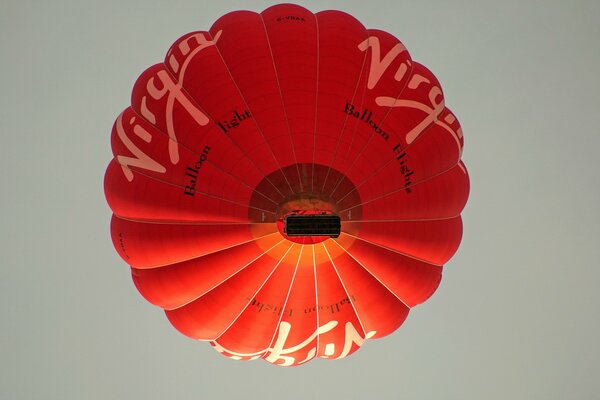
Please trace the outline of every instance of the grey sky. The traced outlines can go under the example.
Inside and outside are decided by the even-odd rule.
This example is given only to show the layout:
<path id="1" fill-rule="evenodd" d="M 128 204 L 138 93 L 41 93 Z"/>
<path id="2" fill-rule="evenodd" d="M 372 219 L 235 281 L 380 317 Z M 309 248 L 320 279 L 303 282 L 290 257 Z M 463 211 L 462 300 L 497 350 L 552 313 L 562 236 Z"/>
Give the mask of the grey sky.
<path id="1" fill-rule="evenodd" d="M 127 105 L 134 80 L 143 69 L 161 60 L 172 41 L 188 31 L 207 29 L 222 14 L 241 7 L 259 12 L 275 2 L 139 1 L 4 1 L 0 2 L 0 219 L 0 319 L 0 399 L 195 399 L 236 398 L 293 399 L 317 398 L 446 399 L 591 399 L 597 397 L 600 324 L 598 318 L 600 271 L 595 263 L 600 257 L 600 160 L 600 131 L 595 117 L 600 105 L 600 1 L 303 1 L 299 3 L 313 11 L 331 8 L 352 13 L 368 27 L 389 31 L 405 43 L 413 58 L 430 68 L 441 81 L 448 105 L 460 119 L 465 136 L 464 160 L 471 175 L 471 198 L 464 212 L 465 235 L 457 255 L 447 264 L 441 287 L 428 302 L 415 308 L 402 328 L 385 339 L 368 342 L 361 351 L 342 361 L 317 360 L 299 368 L 282 369 L 263 362 L 234 362 L 219 355 L 205 343 L 196 343 L 173 330 L 161 311 L 145 302 L 133 287 L 128 268 L 113 249 L 108 230 L 110 211 L 103 196 L 102 177 L 110 157 L 109 132 L 116 115 Z"/>

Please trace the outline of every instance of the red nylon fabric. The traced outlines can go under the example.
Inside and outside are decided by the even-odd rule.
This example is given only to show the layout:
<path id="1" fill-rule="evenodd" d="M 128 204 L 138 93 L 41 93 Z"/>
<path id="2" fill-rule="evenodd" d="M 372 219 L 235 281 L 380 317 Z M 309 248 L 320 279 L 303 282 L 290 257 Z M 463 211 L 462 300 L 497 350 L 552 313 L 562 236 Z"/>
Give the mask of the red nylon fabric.
<path id="1" fill-rule="evenodd" d="M 412 60 L 405 46 L 389 33 L 367 28 L 350 15 L 337 11 L 311 12 L 299 6 L 282 3 L 259 13 L 238 10 L 222 17 L 208 30 L 185 34 L 170 47 L 164 61 L 143 71 L 133 87 L 131 103 L 115 121 L 110 139 L 114 156 L 105 174 L 105 194 L 112 211 L 111 236 L 117 252 L 131 267 L 135 286 L 149 302 L 164 309 L 171 324 L 188 337 L 209 342 L 221 354 L 240 361 L 260 358 L 280 366 L 300 365 L 314 358 L 337 359 L 355 352 L 367 339 L 382 337 L 396 330 L 407 317 L 410 309 L 433 295 L 441 280 L 442 267 L 458 249 L 462 234 L 461 212 L 469 195 L 469 177 L 461 158 L 463 138 L 459 122 L 446 106 L 440 84 L 429 70 Z M 307 214 L 324 211 L 340 215 L 343 233 L 337 238 L 309 237 L 289 239 L 281 231 L 282 217 L 295 209 Z"/>

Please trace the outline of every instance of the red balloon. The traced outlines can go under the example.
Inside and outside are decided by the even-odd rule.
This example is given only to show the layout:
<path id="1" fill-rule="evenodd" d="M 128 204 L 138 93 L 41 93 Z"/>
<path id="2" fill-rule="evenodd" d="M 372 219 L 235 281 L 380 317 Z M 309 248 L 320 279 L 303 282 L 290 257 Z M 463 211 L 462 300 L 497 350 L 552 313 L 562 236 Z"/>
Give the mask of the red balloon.
<path id="1" fill-rule="evenodd" d="M 174 327 L 191 338 L 210 342 L 220 353 L 236 360 L 264 359 L 279 366 L 299 365 L 317 357 L 329 359 L 342 358 L 356 351 L 367 339 L 387 336 L 401 325 L 412 307 L 428 299 L 440 284 L 442 266 L 456 252 L 462 236 L 461 212 L 468 198 L 469 179 L 461 157 L 463 138 L 458 120 L 446 106 L 440 84 L 429 70 L 412 60 L 403 43 L 386 32 L 366 28 L 352 16 L 335 10 L 313 13 L 297 5 L 282 4 L 259 13 L 238 10 L 221 17 L 209 31 L 191 32 L 173 43 L 164 61 L 145 70 L 134 85 L 131 104 L 116 120 L 111 137 L 114 156 L 105 174 L 105 195 L 113 213 L 111 233 L 116 250 L 131 267 L 136 288 L 151 303 L 163 308 Z"/>

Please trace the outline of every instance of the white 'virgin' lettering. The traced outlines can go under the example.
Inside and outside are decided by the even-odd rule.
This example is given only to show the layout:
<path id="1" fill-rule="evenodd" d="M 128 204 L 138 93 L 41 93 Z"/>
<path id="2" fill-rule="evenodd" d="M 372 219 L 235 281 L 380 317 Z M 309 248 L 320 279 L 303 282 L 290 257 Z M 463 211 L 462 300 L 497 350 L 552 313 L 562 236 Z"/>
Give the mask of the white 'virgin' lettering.
<path id="1" fill-rule="evenodd" d="M 413 100 L 400 99 L 384 96 L 380 96 L 376 98 L 376 103 L 381 106 L 392 107 L 405 107 L 420 110 L 427 114 L 424 119 L 406 134 L 406 143 L 410 144 L 433 123 L 441 127 L 451 134 L 455 141 L 459 149 L 461 149 L 460 140 L 462 133 L 461 127 L 456 130 L 452 129 L 450 125 L 456 121 L 456 117 L 449 110 L 445 108 L 445 103 L 441 89 L 437 86 L 431 86 L 428 93 L 429 105 Z M 418 88 L 422 84 L 431 84 L 430 80 L 420 74 L 414 74 L 408 84 L 408 88 L 413 90 Z M 441 121 L 440 116 L 446 109 L 446 114 Z"/>
<path id="2" fill-rule="evenodd" d="M 437 119 L 445 107 L 441 89 L 436 86 L 432 86 L 429 92 L 428 97 L 431 104 L 427 105 L 413 100 L 398 99 L 385 96 L 380 96 L 376 98 L 376 103 L 381 106 L 394 107 L 406 107 L 420 110 L 426 113 L 427 115 L 422 121 L 409 132 L 406 135 L 406 141 L 409 145 L 432 123 L 442 123 Z M 411 80 L 416 79 L 425 78 L 417 74 L 413 76 Z M 421 82 L 429 82 L 426 78 Z"/>
<path id="3" fill-rule="evenodd" d="M 208 125 L 209 119 L 202 111 L 197 108 L 183 91 L 181 85 L 173 80 L 171 76 L 166 71 L 162 70 L 148 80 L 147 87 L 147 91 L 153 99 L 158 100 L 162 98 L 168 93 L 165 112 L 168 136 L 172 139 L 169 143 L 169 153 L 170 159 L 174 166 L 179 160 L 178 146 L 174 126 L 174 119 L 173 114 L 175 101 L 178 101 L 189 114 L 200 126 Z M 160 86 L 158 86 L 155 77 L 160 81 Z"/>
<path id="4" fill-rule="evenodd" d="M 178 55 L 172 49 L 167 56 L 169 65 L 180 81 L 184 77 L 188 64 L 198 52 L 215 45 L 222 34 L 222 30 L 219 30 L 215 35 L 213 39 L 207 39 L 204 33 L 199 32 L 191 35 L 178 44 L 177 48 L 184 60 L 178 60 Z M 194 47 L 192 51 L 192 46 Z"/>
<path id="5" fill-rule="evenodd" d="M 135 157 L 128 157 L 120 155 L 116 157 L 129 183 L 133 180 L 134 176 L 130 168 L 130 166 L 136 167 L 162 173 L 166 172 L 166 168 L 146 154 L 135 145 L 127 135 L 124 129 L 122 119 L 123 113 L 117 118 L 116 125 L 116 130 L 118 136 L 125 146 Z M 139 137 L 147 143 L 150 143 L 152 136 L 145 129 L 135 122 L 135 117 L 133 117 L 129 120 L 129 124 L 133 126 L 133 132 Z"/>
<path id="6" fill-rule="evenodd" d="M 383 74 L 395 58 L 407 50 L 403 44 L 399 42 L 381 59 L 381 50 L 379 38 L 375 36 L 370 36 L 357 46 L 362 51 L 366 51 L 370 46 L 371 50 L 371 61 L 367 86 L 369 89 L 373 89 L 380 79 Z M 394 76 L 395 81 L 401 81 L 401 80 L 408 69 L 407 63 L 402 63 L 399 67 Z"/>
<path id="7" fill-rule="evenodd" d="M 217 342 L 212 342 L 216 350 L 235 359 L 255 359 L 262 356 L 269 362 L 282 366 L 288 366 L 305 363 L 314 357 L 317 351 L 316 347 L 306 349 L 314 340 L 318 336 L 332 331 L 339 325 L 338 321 L 332 320 L 323 325 L 318 327 L 313 333 L 300 343 L 286 347 L 288 338 L 293 326 L 288 322 L 282 321 L 279 327 L 278 333 L 272 346 L 262 351 L 254 353 L 239 353 L 226 349 Z M 370 331 L 363 338 L 350 321 L 344 325 L 344 342 L 342 350 L 338 358 L 346 357 L 351 351 L 353 344 L 359 347 L 363 345 L 365 341 L 375 335 L 376 331 Z M 335 354 L 335 343 L 324 344 L 325 351 L 324 358 Z M 306 357 L 302 360 L 297 362 L 295 357 L 290 355 L 301 350 L 307 350 Z"/>
<path id="8" fill-rule="evenodd" d="M 378 105 L 384 107 L 406 107 L 421 110 L 427 114 L 425 118 L 406 135 L 406 140 L 407 144 L 411 143 L 429 126 L 434 123 L 440 126 L 449 132 L 456 141 L 459 148 L 461 148 L 460 139 L 463 133 L 459 127 L 455 132 L 449 125 L 455 121 L 455 117 L 448 111 L 442 122 L 439 118 L 445 107 L 444 101 L 441 89 L 436 86 L 432 86 L 429 91 L 428 97 L 430 104 L 428 105 L 413 100 L 399 99 L 387 96 L 378 96 L 375 100 Z M 358 47 L 361 51 L 365 51 L 371 47 L 371 61 L 367 85 L 368 89 L 373 89 L 379 81 L 394 59 L 407 50 L 402 43 L 397 43 L 382 59 L 380 40 L 375 36 L 370 36 L 359 44 Z M 408 83 L 408 89 L 416 89 L 422 84 L 431 84 L 430 80 L 419 74 L 414 74 Z M 400 81 L 406 73 L 410 64 L 410 60 L 406 60 L 398 68 L 394 76 L 395 81 Z"/>
<path id="9" fill-rule="evenodd" d="M 166 123 L 167 133 L 170 139 L 168 144 L 169 159 L 174 166 L 179 162 L 179 152 L 173 112 L 177 101 L 199 126 L 205 126 L 209 123 L 209 119 L 193 102 L 185 93 L 181 84 L 187 66 L 192 58 L 200 51 L 215 44 L 223 31 L 218 31 L 213 39 L 207 39 L 203 33 L 194 34 L 182 41 L 177 47 L 184 59 L 180 62 L 172 51 L 167 57 L 169 64 L 178 77 L 178 82 L 165 70 L 159 70 L 147 80 L 145 89 L 148 93 L 141 98 L 140 114 L 153 125 L 157 122 L 156 113 L 163 110 Z M 118 128 L 123 123 L 118 121 L 117 131 L 119 136 L 125 145 L 137 158 L 118 156 L 118 159 L 125 164 L 164 173 L 166 169 L 148 156 L 131 142 L 123 130 Z M 161 108 L 161 110 L 150 110 L 151 106 L 148 101 L 149 97 L 155 100 L 160 100 L 166 97 L 166 102 L 155 103 L 155 108 Z M 122 168 L 128 181 L 133 180 L 133 174 L 126 165 Z M 133 131 L 137 134 L 142 129 L 139 125 Z M 140 138 L 147 137 L 150 141 L 150 135 L 146 132 Z M 191 50 L 193 43 L 195 48 Z"/>

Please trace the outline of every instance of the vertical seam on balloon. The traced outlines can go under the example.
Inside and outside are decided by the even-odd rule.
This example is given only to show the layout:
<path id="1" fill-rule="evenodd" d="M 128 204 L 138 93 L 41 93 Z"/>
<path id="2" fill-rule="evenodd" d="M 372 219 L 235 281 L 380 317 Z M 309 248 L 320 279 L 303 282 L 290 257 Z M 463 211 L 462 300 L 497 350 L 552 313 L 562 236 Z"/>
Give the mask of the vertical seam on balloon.
<path id="1" fill-rule="evenodd" d="M 266 210 L 261 209 L 257 207 L 251 206 L 244 204 L 228 199 L 217 196 L 212 194 L 206 193 L 200 191 L 196 191 L 195 193 L 207 197 L 213 198 L 219 200 L 237 205 L 243 208 L 251 208 L 272 214 L 276 214 L 272 211 Z M 171 182 L 160 179 L 146 174 L 138 170 L 131 170 L 151 180 L 182 189 L 184 187 Z M 139 222 L 159 222 L 161 221 L 145 220 L 139 220 L 132 218 L 126 217 L 126 219 Z"/>
<path id="2" fill-rule="evenodd" d="M 286 239 L 283 239 L 278 242 L 242 266 L 237 270 L 209 289 L 200 294 L 186 302 L 176 307 L 170 308 L 163 308 L 166 310 L 174 310 L 185 306 L 197 300 L 210 292 L 214 290 L 233 277 L 241 272 L 259 259 L 266 255 L 270 251 L 279 246 Z M 242 243 L 216 252 L 203 255 L 186 261 L 196 260 L 211 254 L 219 253 L 219 252 L 231 250 L 239 246 L 247 244 L 256 240 L 253 241 Z M 267 236 L 274 235 L 272 234 L 261 237 L 263 238 Z"/>
<path id="3" fill-rule="evenodd" d="M 268 225 L 273 223 L 271 222 L 257 222 L 235 221 L 221 221 L 217 220 L 211 221 L 191 221 L 169 220 L 156 220 L 138 219 L 122 216 L 116 213 L 112 213 L 116 216 L 121 219 L 134 222 L 145 223 L 156 225 L 166 225 L 189 226 L 209 226 L 213 225 L 218 226 L 233 226 L 237 225 L 242 226 L 253 226 Z M 278 233 L 275 229 L 272 233 Z M 371 222 L 379 222 L 379 220 Z"/>
<path id="4" fill-rule="evenodd" d="M 460 213 L 458 215 L 446 217 L 433 218 L 413 219 L 409 218 L 403 219 L 373 219 L 365 220 L 361 219 L 360 222 L 361 224 L 366 223 L 393 222 L 418 222 L 437 221 L 441 221 L 448 220 L 460 217 Z M 357 221 L 341 221 L 342 225 L 348 222 L 359 222 Z"/>
<path id="5" fill-rule="evenodd" d="M 252 118 L 252 122 L 253 121 L 264 142 L 268 148 L 278 169 L 282 172 L 283 177 L 284 177 L 289 188 L 292 193 L 294 192 L 289 181 L 283 172 L 282 167 L 273 150 L 270 144 L 266 138 L 263 132 L 255 118 Z M 215 47 L 219 55 L 223 61 L 223 65 L 224 65 L 230 77 L 232 82 L 237 89 L 239 94 L 247 109 L 251 110 L 245 97 L 233 76 L 231 71 L 228 66 L 223 56 L 219 47 L 218 43 L 215 43 Z M 285 198 L 285 196 L 276 188 L 277 191 Z M 266 180 L 266 174 L 262 173 L 264 174 Z"/>
<path id="6" fill-rule="evenodd" d="M 345 154 L 342 156 L 347 159 L 348 159 L 353 144 L 355 140 L 359 125 L 358 123 L 355 123 L 351 135 L 351 139 L 348 145 L 347 143 Z M 366 80 L 365 78 L 365 83 L 362 89 L 362 94 L 360 102 L 361 106 L 364 106 L 366 95 L 367 93 L 368 75 Z M 362 78 L 363 70 L 366 76 L 366 71 L 368 67 L 365 67 L 367 58 L 366 52 L 363 63 L 363 67 L 361 71 L 360 77 Z M 331 197 L 335 191 L 331 193 Z M 356 83 L 358 85 L 360 81 Z M 357 88 L 358 93 L 358 87 Z M 358 95 L 357 98 L 358 100 Z"/>
<path id="7" fill-rule="evenodd" d="M 214 127 L 218 127 L 215 119 L 201 107 L 193 96 L 187 90 L 179 80 L 176 76 L 174 76 L 167 66 L 163 62 L 162 64 L 164 69 L 167 73 L 174 81 L 178 83 L 181 91 L 186 94 L 190 101 L 193 102 L 194 106 L 204 114 L 212 123 Z M 247 159 L 248 159 L 253 166 L 261 175 L 265 176 L 265 174 L 255 163 L 232 138 L 227 135 L 225 135 L 228 141 L 239 150 L 242 155 Z M 283 197 L 283 195 L 272 182 L 268 181 L 277 191 Z M 244 182 L 244 178 L 235 176 L 236 180 L 239 182 Z M 156 129 L 160 131 L 166 135 L 166 133 L 156 127 Z M 211 38 L 212 39 L 210 32 L 206 32 Z M 215 47 L 218 52 L 218 49 L 215 43 Z M 179 146 L 179 142 L 175 141 Z M 270 199 L 275 203 L 275 200 Z M 223 63 L 226 67 L 224 60 Z M 265 198 L 265 195 L 261 193 Z"/>
<path id="8" fill-rule="evenodd" d="M 295 281 L 295 279 L 305 245 L 300 245 L 300 250 L 292 278 L 290 282 L 290 285 L 287 292 L 286 298 L 282 307 L 282 312 L 280 316 L 272 337 L 268 347 L 265 352 L 262 353 L 261 358 L 265 358 L 271 350 L 276 337 L 279 331 L 280 327 L 290 295 Z M 295 244 L 291 245 L 294 246 Z"/>
<path id="9" fill-rule="evenodd" d="M 311 247 L 312 251 L 313 267 L 313 271 L 315 291 L 315 298 L 316 324 L 316 328 L 315 332 L 317 333 L 316 338 L 316 349 L 314 358 L 318 357 L 320 345 L 320 335 L 319 328 L 320 324 L 319 311 L 319 300 L 318 289 L 317 270 L 315 252 L 315 247 L 313 244 Z"/>
<path id="10" fill-rule="evenodd" d="M 373 178 L 390 163 L 396 159 L 395 156 L 392 156 L 374 172 L 362 181 L 360 184 L 356 185 L 354 189 L 343 197 L 340 201 L 359 187 Z M 405 151 L 409 149 L 423 137 L 437 124 L 433 121 L 415 138 L 416 139 L 401 150 Z M 350 166 L 351 171 L 358 159 L 367 147 L 371 140 L 376 135 L 372 134 L 368 141 Z M 459 141 L 457 141 L 459 151 L 458 152 L 458 158 L 456 163 L 460 163 L 462 154 L 462 148 Z M 380 123 L 381 126 L 387 117 L 392 112 L 392 107 L 388 107 L 388 109 Z M 409 77 L 406 84 L 396 98 L 398 100 L 408 85 Z M 433 175 L 418 181 L 421 182 L 429 178 L 437 176 Z M 410 72 L 412 77 L 413 69 L 412 64 Z M 444 171 L 446 172 L 457 164 Z M 444 110 L 449 110 L 445 105 Z M 405 185 L 402 189 L 409 187 Z M 455 140 L 457 139 L 452 135 Z M 337 185 L 335 190 L 337 189 Z"/>
<path id="11" fill-rule="evenodd" d="M 409 188 L 413 188 L 422 184 L 424 184 L 449 172 L 456 168 L 460 168 L 467 177 L 466 169 L 461 165 L 460 159 L 459 162 L 451 167 L 445 170 L 438 173 L 422 179 L 411 184 L 400 187 L 374 198 L 363 201 L 361 198 L 361 202 L 355 205 L 346 208 L 340 211 L 340 213 L 363 205 L 378 201 L 387 197 L 393 195 Z M 454 217 L 456 216 L 454 215 L 450 216 L 434 218 L 426 218 L 429 219 L 442 219 Z M 414 219 L 417 220 L 423 220 L 421 219 Z"/>
<path id="12" fill-rule="evenodd" d="M 392 156 L 386 161 L 382 164 L 371 174 L 358 184 L 349 192 L 337 201 L 340 202 L 353 192 L 376 176 L 383 170 L 391 163 L 396 160 L 396 156 Z M 460 153 L 459 158 L 456 163 L 447 169 L 443 171 L 433 175 L 431 175 L 413 183 L 413 184 L 403 186 L 397 189 L 402 190 L 411 187 L 421 182 L 425 181 L 438 175 L 446 172 L 456 166 L 460 161 Z M 421 137 L 425 136 L 427 132 L 434 124 L 433 123 L 425 129 L 413 142 L 402 149 L 402 151 L 405 151 L 412 147 Z M 354 161 L 351 167 L 356 164 L 355 163 Z M 337 190 L 337 185 L 335 190 L 333 191 Z M 367 148 L 365 146 L 363 149 Z M 357 157 L 355 161 L 359 158 Z"/>
<path id="13" fill-rule="evenodd" d="M 213 126 L 218 127 L 215 119 L 200 106 L 194 97 L 190 94 L 177 77 L 173 75 L 169 68 L 163 63 L 164 68 L 174 81 L 178 82 L 181 89 L 201 112 L 212 122 Z M 267 173 L 261 170 L 256 164 L 253 159 L 249 157 L 247 153 L 239 146 L 237 142 L 232 139 L 229 135 L 224 135 L 230 143 L 237 148 L 244 157 L 249 160 L 252 165 L 261 175 L 266 177 Z M 222 61 L 231 78 L 231 74 L 219 50 L 217 43 L 215 43 L 214 46 Z M 285 197 L 271 181 L 266 178 L 267 180 L 282 197 Z M 213 38 L 212 34 L 207 31 L 206 33 L 212 40 Z M 237 85 L 232 77 L 232 81 L 237 89 Z M 238 181 L 242 181 L 244 180 L 238 177 Z"/>
<path id="14" fill-rule="evenodd" d="M 425 297 L 419 299 L 419 301 L 412 306 L 410 306 L 402 300 L 400 298 L 400 296 L 395 296 L 404 303 L 407 307 L 411 308 L 417 305 L 422 303 L 432 296 L 439 286 L 441 279 L 443 268 L 443 264 L 437 264 L 420 259 L 394 250 L 388 247 L 377 244 L 346 233 L 347 235 L 359 240 L 363 242 L 406 257 L 407 258 L 415 260 L 422 263 L 427 265 L 420 268 L 427 268 L 428 270 L 435 269 L 434 273 L 435 272 L 440 272 L 436 277 L 436 284 L 432 291 L 427 293 Z M 346 251 L 349 255 L 357 261 L 366 270 L 385 286 L 379 279 L 376 275 L 372 273 L 357 259 L 348 251 Z M 395 295 L 395 292 L 394 292 L 386 286 L 387 289 Z"/>
<path id="15" fill-rule="evenodd" d="M 400 188 L 396 188 L 399 190 L 403 190 L 421 183 L 445 173 L 454 168 L 458 165 L 463 171 L 467 175 L 466 167 L 462 166 L 461 158 L 461 152 L 459 152 L 459 157 L 456 161 L 456 163 L 449 167 L 447 169 L 432 175 L 430 175 L 412 183 L 412 184 L 403 186 Z M 349 192 L 345 195 L 339 200 L 340 202 L 345 198 L 382 171 L 385 167 L 396 159 L 395 157 L 391 157 L 383 164 L 372 174 L 357 185 Z M 431 124 L 409 145 L 402 149 L 404 151 L 412 147 L 414 143 L 418 142 L 420 138 L 424 136 L 427 132 L 434 124 Z"/>
<path id="16" fill-rule="evenodd" d="M 273 211 L 265 210 L 256 207 L 241 203 L 236 202 L 236 201 L 217 196 L 212 194 L 206 193 L 198 190 L 194 193 L 204 196 L 217 199 L 222 201 L 231 203 L 242 207 L 243 208 L 253 208 L 260 211 L 265 212 L 272 214 L 276 214 Z M 141 175 L 151 180 L 182 189 L 185 187 L 180 185 L 175 183 L 164 180 L 154 176 L 149 175 L 145 173 L 140 170 L 135 169 L 131 171 Z M 119 165 L 124 165 L 119 162 L 116 157 L 112 159 L 114 159 Z"/>
<path id="17" fill-rule="evenodd" d="M 373 177 L 378 176 L 381 171 L 385 169 L 388 165 L 396 160 L 396 156 L 393 156 L 379 166 L 375 171 L 362 181 L 358 184 L 350 191 L 345 195 L 337 201 L 340 202 L 352 193 L 365 184 L 370 181 Z M 412 184 L 403 186 L 395 189 L 404 190 L 415 185 L 428 180 L 446 172 L 450 170 L 460 163 L 460 158 L 455 162 L 457 163 L 444 170 L 432 175 L 430 175 L 412 183 Z M 415 143 L 422 137 L 424 136 L 429 128 L 427 128 L 423 133 L 416 138 L 414 142 L 402 149 L 404 151 L 408 150 Z"/>
<path id="18" fill-rule="evenodd" d="M 239 313 L 223 331 L 213 339 L 207 339 L 210 341 L 217 341 L 221 336 L 227 332 L 246 310 L 252 301 L 261 290 L 274 273 L 279 267 L 284 258 L 289 254 L 290 250 L 293 248 L 294 244 L 291 244 L 287 251 L 284 254 L 263 282 L 255 292 L 251 299 L 246 304 Z M 278 243 L 281 244 L 281 242 Z"/>
<path id="19" fill-rule="evenodd" d="M 386 250 L 411 259 L 430 265 L 434 267 L 441 267 L 442 265 L 434 263 L 418 257 L 391 248 L 369 240 L 351 234 L 344 231 L 344 234 L 355 239 Z"/>
<path id="20" fill-rule="evenodd" d="M 325 192 L 326 183 L 329 178 L 331 172 L 334 168 L 332 166 L 337 159 L 339 154 L 339 150 L 341 145 L 341 141 L 345 131 L 349 118 L 347 114 L 345 119 L 336 141 L 336 147 L 333 154 L 332 158 L 328 166 L 328 170 L 324 180 L 322 188 L 323 192 Z M 357 95 L 359 83 L 361 79 L 362 73 L 366 61 L 366 57 L 363 61 L 363 66 L 359 75 L 356 87 L 351 99 L 351 102 L 354 103 Z M 343 177 L 346 176 L 347 178 L 347 170 L 343 170 L 345 171 L 337 178 L 337 182 L 334 187 L 334 190 L 329 193 L 329 197 L 333 198 L 333 194 L 338 185 L 343 181 Z M 356 127 L 353 131 L 353 136 L 356 131 Z M 364 91 L 363 93 L 363 100 L 364 98 Z M 347 157 L 348 150 L 346 154 Z"/>
<path id="21" fill-rule="evenodd" d="M 355 187 L 351 190 L 345 195 L 338 200 L 338 203 L 341 202 L 352 193 L 357 190 L 359 186 L 360 187 L 367 182 L 373 177 L 378 175 L 380 171 L 381 171 L 389 164 L 395 160 L 395 157 L 391 157 L 370 175 L 368 177 L 358 184 L 354 186 Z M 337 185 L 334 191 L 337 190 Z"/>
<path id="22" fill-rule="evenodd" d="M 406 304 L 404 300 L 403 300 L 393 291 L 386 285 L 375 275 L 364 265 L 347 249 L 343 246 L 337 241 L 334 241 L 336 245 L 337 245 L 357 263 L 361 267 L 381 285 L 399 301 L 409 310 L 412 308 Z"/>
<path id="23" fill-rule="evenodd" d="M 337 276 L 342 287 L 349 300 L 351 297 L 346 286 L 343 281 L 337 267 L 330 254 L 325 244 L 326 242 L 321 243 L 325 251 Z M 351 301 L 350 304 L 359 323 L 365 339 L 367 338 L 367 332 L 365 328 L 357 311 L 353 301 Z"/>
<path id="24" fill-rule="evenodd" d="M 354 88 L 354 92 L 352 96 L 351 102 L 354 103 L 357 97 L 359 89 L 359 85 L 364 73 L 368 72 L 367 71 L 367 52 L 364 52 L 363 63 Z M 338 152 L 345 132 L 346 132 L 346 125 L 349 119 L 348 113 L 346 116 L 344 123 L 337 140 L 336 147 L 333 157 L 331 160 L 330 165 L 334 163 L 338 156 Z M 329 197 L 333 198 L 333 194 L 337 188 L 343 180 L 341 176 L 337 178 L 337 182 L 333 185 L 333 190 L 330 192 Z M 365 81 L 365 85 L 363 89 L 363 94 L 361 104 L 364 102 L 367 81 Z M 355 125 L 352 135 L 353 139 L 357 129 L 357 125 Z M 343 176 L 347 176 L 347 169 L 343 175 Z M 325 190 L 325 181 L 323 184 L 323 190 Z M 350 149 L 348 148 L 345 155 L 347 155 Z M 365 34 L 367 34 L 367 30 L 365 27 Z M 326 176 L 329 177 L 329 171 Z M 367 35 L 367 41 L 369 38 Z"/>
<path id="25" fill-rule="evenodd" d="M 316 14 L 313 14 L 315 20 L 316 36 L 316 56 L 317 60 L 316 65 L 316 79 L 315 102 L 314 124 L 313 127 L 313 155 L 312 160 L 311 183 L 311 192 L 314 192 L 314 175 L 315 171 L 316 151 L 316 145 L 317 123 L 319 115 L 318 113 L 318 109 L 320 74 L 320 36 L 319 21 Z"/>
<path id="26" fill-rule="evenodd" d="M 327 168 L 328 168 L 327 172 L 323 181 L 322 190 L 323 194 L 325 191 L 325 187 L 331 171 L 333 169 L 332 166 L 337 158 L 338 153 L 341 143 L 341 139 L 346 129 L 347 124 L 349 119 L 349 115 L 346 115 L 336 141 L 336 147 L 333 154 L 332 158 Z M 363 63 L 360 70 L 354 89 L 351 100 L 353 103 L 358 91 L 360 81 L 362 77 L 363 71 L 365 69 L 366 59 L 366 53 L 363 58 Z M 338 179 L 340 183 L 341 182 L 346 173 L 343 171 Z"/>
<path id="27" fill-rule="evenodd" d="M 165 264 L 156 265 L 148 268 L 135 267 L 129 264 L 132 268 L 141 269 L 151 269 L 165 267 L 173 264 L 186 262 L 200 258 L 218 252 L 228 250 L 237 246 L 247 244 L 266 237 L 272 235 L 278 234 L 280 232 L 271 232 L 259 237 L 255 238 L 245 241 L 233 244 L 225 247 L 219 248 L 213 251 L 196 256 L 189 258 L 176 261 Z M 143 221 L 127 220 L 136 223 L 148 223 L 152 224 L 151 222 Z M 112 214 L 117 218 L 124 219 L 116 215 Z"/>
<path id="28" fill-rule="evenodd" d="M 269 34 L 266 27 L 263 17 L 261 12 L 260 16 L 263 26 L 268 46 L 277 83 L 277 86 L 279 90 L 280 98 L 285 118 L 286 125 L 290 141 L 292 152 L 300 186 L 300 191 L 302 191 L 302 182 L 301 175 L 299 169 L 297 157 L 295 149 L 295 144 L 292 136 L 291 129 L 289 124 L 289 120 L 286 107 L 284 100 L 281 86 L 277 69 L 273 55 L 273 51 L 271 46 Z M 284 175 L 283 168 L 282 170 L 281 170 Z M 291 192 L 294 192 L 293 188 Z"/>
<path id="29" fill-rule="evenodd" d="M 359 152 L 348 169 L 348 172 L 352 171 L 354 166 L 365 150 L 371 142 L 372 138 L 376 136 L 375 133 L 371 133 L 371 135 L 363 147 Z M 409 75 L 406 80 L 404 85 L 396 97 L 397 99 L 401 96 L 408 84 L 410 76 L 412 73 L 412 61 L 410 65 Z M 387 117 L 391 111 L 392 107 L 388 107 L 388 109 L 379 123 L 380 127 L 384 123 Z M 335 192 L 342 181 L 339 179 L 331 193 L 332 198 Z M 358 129 L 358 124 L 356 124 L 354 130 L 353 135 L 353 139 Z M 368 51 L 372 51 L 372 49 L 365 52 L 365 61 L 367 57 Z M 365 92 L 366 94 L 366 89 L 368 82 L 365 82 Z M 369 40 L 371 37 L 369 34 Z M 400 44 L 401 42 L 398 40 Z M 363 99 L 364 102 L 364 96 Z"/>
<path id="30" fill-rule="evenodd" d="M 127 108 L 138 118 L 146 122 L 154 128 L 159 133 L 164 136 L 167 140 L 171 141 L 181 148 L 187 151 L 196 157 L 200 157 L 200 153 L 198 153 L 186 145 L 171 137 L 165 132 L 138 112 L 132 105 Z M 223 169 L 210 160 L 208 159 L 204 161 L 212 166 L 217 170 L 225 175 L 230 177 L 252 191 L 256 192 L 267 200 L 274 204 L 278 204 L 273 199 L 249 186 L 243 179 Z M 204 113 L 213 122 L 215 121 L 203 111 L 195 102 L 192 96 L 187 92 L 183 86 L 181 86 L 181 90 L 186 93 L 191 100 L 194 101 L 196 107 Z M 145 175 L 152 179 L 163 182 L 169 182 L 149 175 Z M 133 171 L 140 171 L 137 169 L 133 169 L 128 166 L 118 163 Z M 113 152 L 113 156 L 118 161 L 118 155 Z M 262 172 L 257 167 L 257 171 L 262 174 Z M 165 69 L 166 73 L 171 73 Z M 239 149 L 242 154 L 244 153 Z M 245 157 L 251 161 L 249 158 Z"/>

